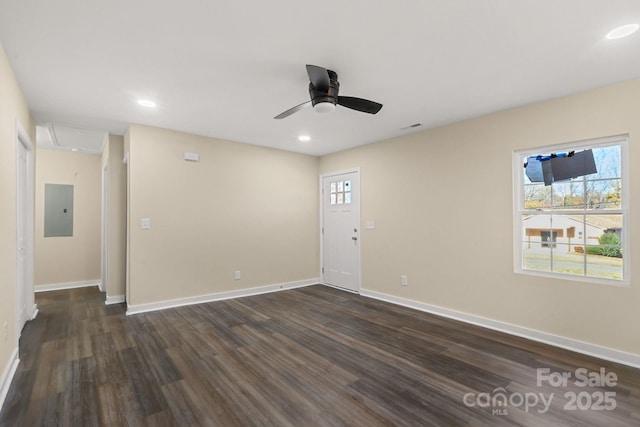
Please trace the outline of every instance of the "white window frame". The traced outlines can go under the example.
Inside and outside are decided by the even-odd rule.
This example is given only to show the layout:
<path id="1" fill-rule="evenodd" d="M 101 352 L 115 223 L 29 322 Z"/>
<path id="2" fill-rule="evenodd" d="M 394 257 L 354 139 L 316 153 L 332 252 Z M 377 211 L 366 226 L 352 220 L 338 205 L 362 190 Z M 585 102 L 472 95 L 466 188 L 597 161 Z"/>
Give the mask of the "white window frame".
<path id="1" fill-rule="evenodd" d="M 628 161 L 628 147 L 629 135 L 618 135 L 609 137 L 579 141 L 513 151 L 513 206 L 514 212 L 513 233 L 514 255 L 514 269 L 515 273 L 559 279 L 618 286 L 629 286 L 631 282 L 630 277 L 631 244 L 630 215 L 629 209 L 630 203 L 630 183 Z M 622 248 L 624 256 L 623 261 L 623 279 L 619 280 L 575 275 L 563 273 L 529 270 L 523 268 L 523 227 L 522 216 L 528 213 L 524 208 L 524 180 L 523 165 L 527 157 L 535 155 L 603 147 L 619 145 L 621 150 L 621 172 L 620 176 L 622 184 L 622 201 L 620 209 L 606 211 L 607 214 L 622 214 Z M 555 210 L 549 213 L 562 214 L 562 211 Z"/>

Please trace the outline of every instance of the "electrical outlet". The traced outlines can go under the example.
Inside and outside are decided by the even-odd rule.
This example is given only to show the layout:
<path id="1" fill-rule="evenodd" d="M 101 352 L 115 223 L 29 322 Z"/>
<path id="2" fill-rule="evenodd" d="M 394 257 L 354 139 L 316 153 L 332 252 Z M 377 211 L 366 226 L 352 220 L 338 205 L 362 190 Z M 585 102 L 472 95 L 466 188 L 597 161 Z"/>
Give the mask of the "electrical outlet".
<path id="1" fill-rule="evenodd" d="M 5 321 L 3 326 L 4 336 L 4 341 L 6 342 L 8 338 L 8 322 Z"/>
<path id="2" fill-rule="evenodd" d="M 240 280 L 241 276 L 241 272 L 239 271 L 235 271 L 235 280 Z"/>
<path id="3" fill-rule="evenodd" d="M 400 282 L 401 286 L 408 286 L 408 280 L 407 275 L 401 275 L 400 278 L 401 279 Z"/>

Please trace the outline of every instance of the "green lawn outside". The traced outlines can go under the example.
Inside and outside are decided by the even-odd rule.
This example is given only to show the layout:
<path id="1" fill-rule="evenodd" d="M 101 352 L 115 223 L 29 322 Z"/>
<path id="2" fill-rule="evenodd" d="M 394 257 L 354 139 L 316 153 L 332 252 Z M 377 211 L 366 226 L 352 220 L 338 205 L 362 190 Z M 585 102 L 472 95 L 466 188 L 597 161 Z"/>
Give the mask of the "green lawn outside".
<path id="1" fill-rule="evenodd" d="M 523 269 L 528 270 L 554 272 L 581 276 L 585 276 L 584 265 L 585 255 L 558 251 L 554 251 L 553 256 L 553 271 L 551 268 L 551 250 L 537 249 L 525 249 L 523 254 L 524 258 L 524 262 Z M 618 258 L 595 255 L 586 255 L 587 262 L 586 269 L 587 267 L 586 277 L 593 277 L 617 280 L 623 280 L 623 262 L 622 258 Z"/>

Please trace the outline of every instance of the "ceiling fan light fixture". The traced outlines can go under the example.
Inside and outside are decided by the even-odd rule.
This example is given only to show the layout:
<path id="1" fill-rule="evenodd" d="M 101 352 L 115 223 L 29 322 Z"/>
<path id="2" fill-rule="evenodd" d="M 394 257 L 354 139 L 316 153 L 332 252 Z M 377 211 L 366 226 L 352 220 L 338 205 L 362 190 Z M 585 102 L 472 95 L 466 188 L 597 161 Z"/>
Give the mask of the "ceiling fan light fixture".
<path id="1" fill-rule="evenodd" d="M 606 38 L 611 40 L 624 38 L 636 32 L 640 27 L 638 24 L 628 24 L 616 28 L 609 32 L 606 36 Z"/>
<path id="2" fill-rule="evenodd" d="M 335 104 L 331 102 L 325 101 L 327 102 L 320 102 L 316 103 L 313 107 L 315 112 L 325 114 L 325 113 L 329 113 L 335 110 Z"/>
<path id="3" fill-rule="evenodd" d="M 370 114 L 377 114 L 383 105 L 373 101 L 365 99 L 347 96 L 339 96 L 340 84 L 338 81 L 338 76 L 336 72 L 322 67 L 307 64 L 306 67 L 309 78 L 309 91 L 310 101 L 305 102 L 289 109 L 274 117 L 274 119 L 283 119 L 307 106 L 311 104 L 316 112 L 324 114 L 332 112 L 336 108 L 336 104 L 349 109 Z"/>

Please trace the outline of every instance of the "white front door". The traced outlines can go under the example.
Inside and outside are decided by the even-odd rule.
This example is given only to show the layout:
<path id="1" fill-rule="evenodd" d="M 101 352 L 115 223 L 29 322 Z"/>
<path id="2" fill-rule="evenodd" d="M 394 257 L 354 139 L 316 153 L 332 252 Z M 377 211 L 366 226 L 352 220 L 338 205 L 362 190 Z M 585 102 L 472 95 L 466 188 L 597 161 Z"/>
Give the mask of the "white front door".
<path id="1" fill-rule="evenodd" d="M 351 172 L 322 177 L 323 234 L 323 281 L 327 284 L 358 292 L 360 279 L 360 251 L 359 184 L 359 172 Z"/>

